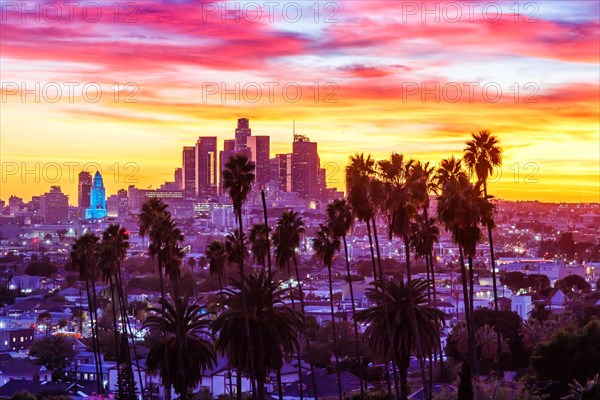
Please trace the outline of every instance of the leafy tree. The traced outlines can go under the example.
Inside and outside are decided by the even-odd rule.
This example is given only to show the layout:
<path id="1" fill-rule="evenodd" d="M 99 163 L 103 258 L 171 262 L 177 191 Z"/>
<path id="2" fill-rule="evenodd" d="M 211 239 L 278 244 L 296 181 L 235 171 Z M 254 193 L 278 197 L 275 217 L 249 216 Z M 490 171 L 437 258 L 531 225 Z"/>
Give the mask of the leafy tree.
<path id="1" fill-rule="evenodd" d="M 565 294 L 569 294 L 576 290 L 580 291 L 587 292 L 591 291 L 591 285 L 582 277 L 578 275 L 570 275 L 558 280 L 555 284 L 555 288 L 562 290 Z"/>
<path id="2" fill-rule="evenodd" d="M 37 358 L 37 363 L 53 371 L 53 379 L 59 379 L 64 377 L 64 371 L 71 363 L 74 357 L 73 342 L 69 339 L 62 336 L 48 336 L 34 341 L 30 350 L 30 356 Z"/>
<path id="3" fill-rule="evenodd" d="M 42 276 L 47 277 L 57 272 L 57 268 L 52 264 L 48 262 L 32 262 L 26 267 L 25 272 L 26 275 L 38 276 Z"/>
<path id="4" fill-rule="evenodd" d="M 555 333 L 549 341 L 537 343 L 530 360 L 540 379 L 548 379 L 561 381 L 575 379 L 582 382 L 600 372 L 600 335 L 600 321 L 592 321 L 578 331 L 571 327 L 559 330 Z"/>
<path id="5" fill-rule="evenodd" d="M 29 392 L 27 391 L 23 391 L 17 393 L 10 398 L 12 400 L 37 400 L 36 397 Z"/>

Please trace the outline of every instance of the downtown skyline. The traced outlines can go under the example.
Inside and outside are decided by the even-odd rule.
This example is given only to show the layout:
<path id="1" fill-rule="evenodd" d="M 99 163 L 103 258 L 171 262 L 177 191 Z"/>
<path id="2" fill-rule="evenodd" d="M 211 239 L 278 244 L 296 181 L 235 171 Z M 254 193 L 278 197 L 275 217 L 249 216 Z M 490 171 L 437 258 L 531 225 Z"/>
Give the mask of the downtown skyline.
<path id="1" fill-rule="evenodd" d="M 511 200 L 598 202 L 598 31 L 598 3 L 578 0 L 567 8 L 555 2 L 536 2 L 537 8 L 514 7 L 514 2 L 484 2 L 463 18 L 453 22 L 447 2 L 427 2 L 436 15 L 406 5 L 419 2 L 402 2 L 402 6 L 389 7 L 387 2 L 341 2 L 319 3 L 318 23 L 309 5 L 299 1 L 304 17 L 294 23 L 276 12 L 272 23 L 265 14 L 256 22 L 250 22 L 250 14 L 222 21 L 218 12 L 208 6 L 184 1 L 168 3 L 152 0 L 133 4 L 132 9 L 119 8 L 121 22 L 116 24 L 107 5 L 98 21 L 74 8 L 72 22 L 54 24 L 47 15 L 26 17 L 2 4 L 2 80 L 1 157 L 3 165 L 0 198 L 6 200 L 11 194 L 26 198 L 46 192 L 51 185 L 60 185 L 75 204 L 79 168 L 89 162 L 100 163 L 108 194 L 126 186 L 124 164 L 137 164 L 136 186 L 156 188 L 172 177 L 173 169 L 181 163 L 181 147 L 194 144 L 199 136 L 218 136 L 217 152 L 222 150 L 223 140 L 232 136 L 236 118 L 247 117 L 252 121 L 253 135 L 271 136 L 271 155 L 290 152 L 294 118 L 297 132 L 318 143 L 322 167 L 329 164 L 328 186 L 344 190 L 343 170 L 350 155 L 360 150 L 381 160 L 391 151 L 434 163 L 450 155 L 460 155 L 470 133 L 487 128 L 500 138 L 505 153 L 501 181 L 489 185 L 496 197 Z M 96 104 L 76 94 L 72 103 L 65 94 L 54 104 L 43 92 L 37 102 L 34 95 L 20 92 L 53 83 L 63 86 L 69 82 L 101 85 L 103 96 Z M 72 182 L 68 182 L 66 167 L 61 182 L 36 182 L 31 175 L 23 182 L 20 169 L 16 175 L 5 176 L 7 163 L 17 163 L 19 168 L 78 162 Z M 125 103 L 126 84 L 134 82 L 137 92 Z M 262 87 L 262 96 L 254 104 L 250 95 L 254 87 Z M 295 87 L 302 87 L 302 97 L 295 103 L 291 97 Z M 452 92 L 458 85 L 464 90 L 456 103 Z M 114 181 L 114 163 L 119 163 L 119 182 Z M 500 86 L 503 96 L 495 103 L 494 90 Z M 114 82 L 123 90 L 115 103 Z M 469 97 L 469 82 L 476 82 L 472 101 Z M 267 88 L 276 82 L 272 102 Z M 524 183 L 531 172 L 537 183 Z M 281 92 L 285 85 L 292 87 L 287 95 Z M 422 85 L 435 93 L 420 93 Z M 49 2 L 39 2 L 41 12 Z M 493 11 L 500 6 L 502 17 Z"/>

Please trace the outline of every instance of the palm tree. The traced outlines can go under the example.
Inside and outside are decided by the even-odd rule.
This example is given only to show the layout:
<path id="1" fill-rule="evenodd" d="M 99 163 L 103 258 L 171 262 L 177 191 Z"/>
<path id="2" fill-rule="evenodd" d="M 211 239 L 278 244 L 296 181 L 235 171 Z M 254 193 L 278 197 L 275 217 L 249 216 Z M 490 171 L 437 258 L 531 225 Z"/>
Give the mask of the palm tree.
<path id="1" fill-rule="evenodd" d="M 215 345 L 216 350 L 227 355 L 232 366 L 238 369 L 238 378 L 242 372 L 257 380 L 257 395 L 260 400 L 265 398 L 265 381 L 268 373 L 281 368 L 284 357 L 300 351 L 299 333 L 304 329 L 302 316 L 292 307 L 287 306 L 285 302 L 288 298 L 282 282 L 273 281 L 273 276 L 262 270 L 232 280 L 230 289 L 225 289 L 222 305 L 222 311 L 212 324 L 212 331 L 216 338 Z M 251 335 L 247 334 L 245 327 L 248 323 L 251 329 Z M 248 345 L 252 340 L 253 346 Z"/>
<path id="2" fill-rule="evenodd" d="M 334 237 L 342 238 L 344 249 L 347 276 L 351 301 L 352 311 L 352 315 L 356 315 L 356 307 L 351 273 L 349 259 L 347 241 L 347 234 L 352 227 L 353 223 L 352 211 L 345 199 L 337 199 L 327 205 L 326 212 L 327 217 L 326 222 L 328 228 Z M 360 348 L 357 322 L 353 320 L 356 351 L 359 363 L 360 371 L 360 377 L 361 397 L 364 397 L 363 366 Z"/>
<path id="3" fill-rule="evenodd" d="M 180 229 L 178 228 L 176 223 L 169 216 L 162 220 L 156 228 L 162 238 L 163 246 L 160 250 L 161 259 L 162 259 L 164 267 L 164 272 L 169 278 L 175 295 L 179 296 L 179 279 L 182 265 L 185 254 L 181 247 L 184 241 L 184 236 Z"/>
<path id="4" fill-rule="evenodd" d="M 250 230 L 249 239 L 251 246 L 251 250 L 257 264 L 264 268 L 266 266 L 266 262 L 268 255 L 270 246 L 269 231 L 266 224 L 254 224 Z"/>
<path id="5" fill-rule="evenodd" d="M 101 242 L 98 249 L 98 260 L 103 279 L 109 282 L 111 295 L 113 316 L 113 324 L 117 365 L 117 372 L 120 377 L 124 377 L 127 381 L 119 379 L 119 388 L 120 398 L 135 398 L 135 383 L 131 366 L 131 355 L 129 351 L 128 339 L 130 331 L 129 322 L 127 316 L 127 311 L 126 300 L 123 289 L 123 284 L 121 274 L 121 263 L 124 258 L 129 247 L 129 236 L 125 229 L 116 224 L 111 224 L 103 233 Z M 123 343 L 123 353 L 124 371 L 119 364 L 120 360 L 120 348 L 119 344 L 121 341 L 117 324 L 118 315 L 121 315 L 121 320 Z M 142 384 L 140 368 L 138 363 L 138 372 L 140 375 L 140 384 Z M 127 389 L 133 391 L 133 393 L 127 393 Z M 132 346 L 136 345 L 132 338 Z M 143 394 L 143 387 L 141 391 Z"/>
<path id="6" fill-rule="evenodd" d="M 482 204 L 478 189 L 471 184 L 464 173 L 459 173 L 456 177 L 452 178 L 443 185 L 442 193 L 438 198 L 438 218 L 444 225 L 447 231 L 451 232 L 453 241 L 458 245 L 460 258 L 466 321 L 469 340 L 470 366 L 474 372 L 476 368 L 476 357 L 474 345 L 473 318 L 473 289 L 474 283 L 473 258 L 476 252 L 476 245 L 482 236 L 478 224 L 481 219 Z M 467 290 L 467 276 L 464 259 L 465 255 L 469 260 L 469 290 Z"/>
<path id="7" fill-rule="evenodd" d="M 79 270 L 80 278 L 85 281 L 90 319 L 90 328 L 92 340 L 92 345 L 94 356 L 96 377 L 98 393 L 104 393 L 104 387 L 102 381 L 103 376 L 98 337 L 97 318 L 97 307 L 95 283 L 97 264 L 97 258 L 96 258 L 99 239 L 95 234 L 88 233 L 79 237 L 72 246 L 71 257 L 72 265 Z"/>
<path id="8" fill-rule="evenodd" d="M 225 265 L 227 261 L 227 255 L 224 243 L 219 240 L 213 240 L 207 245 L 206 250 L 206 256 L 208 260 L 209 264 L 209 271 L 211 276 L 217 275 L 218 279 L 219 287 L 221 293 L 223 290 L 223 286 L 222 279 L 225 268 Z"/>
<path id="9" fill-rule="evenodd" d="M 346 167 L 345 172 L 346 177 L 347 199 L 352 211 L 354 218 L 366 223 L 372 261 L 373 277 L 374 281 L 378 279 L 375 258 L 374 249 L 372 239 L 370 222 L 375 213 L 371 200 L 369 189 L 372 179 L 375 173 L 375 163 L 370 154 L 365 157 L 363 153 L 357 154 L 349 157 L 349 163 Z"/>
<path id="10" fill-rule="evenodd" d="M 305 310 L 304 297 L 302 286 L 302 282 L 300 277 L 296 253 L 301 241 L 301 237 L 304 233 L 304 223 L 298 212 L 291 211 L 284 211 L 276 224 L 272 238 L 275 249 L 274 254 L 277 265 L 281 268 L 287 267 L 288 273 L 291 279 L 291 262 L 294 263 L 296 278 L 298 287 L 301 312 L 303 318 L 305 317 L 304 308 Z M 317 396 L 316 381 L 308 337 L 305 335 L 305 342 L 308 359 L 311 371 L 311 377 L 315 391 L 315 397 Z M 298 365 L 300 380 L 302 379 L 302 371 L 300 354 L 298 354 Z M 292 293 L 292 286 L 290 282 L 289 289 Z M 294 306 L 294 297 L 292 297 L 292 306 Z M 302 388 L 301 390 L 301 397 L 303 397 Z"/>
<path id="11" fill-rule="evenodd" d="M 233 205 L 234 212 L 238 223 L 239 238 L 239 255 L 238 262 L 240 274 L 240 280 L 244 275 L 244 264 L 245 248 L 243 229 L 242 207 L 248 196 L 252 188 L 255 177 L 254 171 L 255 167 L 254 163 L 250 162 L 246 156 L 242 154 L 236 154 L 229 159 L 225 166 L 223 173 L 223 184 L 224 188 L 228 193 Z M 248 318 L 246 318 L 245 330 L 248 343 L 249 355 L 253 358 L 253 343 Z M 242 296 L 244 312 L 247 308 L 246 303 L 246 297 Z M 241 387 L 238 385 L 238 400 L 241 400 Z M 253 388 L 257 387 L 253 377 L 252 382 Z M 245 290 L 244 285 L 241 290 Z"/>
<path id="12" fill-rule="evenodd" d="M 189 394 L 201 380 L 203 370 L 213 367 L 216 362 L 216 356 L 207 329 L 211 322 L 206 318 L 202 305 L 190 304 L 187 296 L 183 298 L 173 297 L 171 301 L 160 300 L 162 307 L 149 309 L 150 315 L 143 324 L 147 327 L 155 328 L 163 333 L 162 337 L 150 350 L 147 356 L 147 367 L 149 373 L 158 373 L 166 390 L 166 399 L 170 398 L 172 387 L 182 400 L 189 398 Z"/>
<path id="13" fill-rule="evenodd" d="M 340 248 L 340 239 L 334 235 L 328 227 L 321 224 L 319 229 L 316 233 L 316 237 L 312 239 L 313 247 L 316 255 L 323 263 L 327 267 L 329 282 L 329 298 L 333 332 L 334 348 L 338 349 L 337 340 L 337 335 L 334 306 L 333 293 L 333 283 L 332 270 L 331 270 L 335 254 Z M 335 352 L 335 362 L 338 384 L 338 395 L 340 400 L 342 400 L 343 394 L 342 395 L 341 379 L 339 365 L 339 358 L 337 352 Z"/>
<path id="14" fill-rule="evenodd" d="M 476 133 L 472 134 L 472 140 L 467 141 L 464 151 L 464 160 L 471 174 L 476 176 L 477 182 L 483 186 L 483 197 L 488 200 L 487 184 L 488 178 L 493 172 L 494 168 L 502 166 L 502 149 L 496 136 L 492 135 L 489 130 L 483 130 Z M 499 312 L 495 261 L 492 230 L 494 226 L 493 216 L 490 212 L 490 218 L 483 222 L 487 230 L 490 249 L 490 259 L 493 283 L 494 303 L 494 308 L 497 320 Z M 498 358 L 498 373 L 499 377 L 503 377 L 502 352 L 502 347 L 501 334 L 498 325 L 498 321 L 496 321 L 496 342 Z"/>
<path id="15" fill-rule="evenodd" d="M 421 279 L 415 279 L 405 283 L 401 281 L 376 281 L 373 288 L 367 289 L 367 295 L 376 305 L 367 309 L 359 311 L 355 317 L 360 322 L 366 324 L 365 335 L 369 348 L 375 353 L 385 357 L 390 354 L 390 338 L 392 345 L 391 353 L 400 369 L 401 391 L 401 399 L 406 400 L 408 396 L 408 370 L 411 352 L 420 352 L 420 345 L 430 350 L 434 349 L 438 344 L 440 330 L 445 321 L 445 314 L 440 310 L 428 304 L 427 297 L 427 286 L 431 283 Z M 416 343 L 417 336 L 421 341 L 421 345 Z"/>
<path id="16" fill-rule="evenodd" d="M 148 254 L 153 258 L 157 257 L 159 275 L 161 290 L 161 298 L 165 300 L 165 291 L 163 279 L 163 257 L 164 253 L 161 251 L 164 245 L 163 229 L 158 228 L 166 226 L 172 217 L 167 210 L 167 205 L 163 203 L 161 199 L 150 199 L 142 205 L 142 211 L 139 217 L 139 234 L 142 238 L 148 235 L 150 240 L 148 248 Z"/>

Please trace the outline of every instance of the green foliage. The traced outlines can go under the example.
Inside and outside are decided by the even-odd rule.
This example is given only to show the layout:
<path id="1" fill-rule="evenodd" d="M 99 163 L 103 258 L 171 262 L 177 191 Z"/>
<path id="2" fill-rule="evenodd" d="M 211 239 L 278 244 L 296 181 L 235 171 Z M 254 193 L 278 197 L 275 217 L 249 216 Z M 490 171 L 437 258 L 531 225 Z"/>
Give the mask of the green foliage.
<path id="1" fill-rule="evenodd" d="M 557 331 L 549 341 L 540 343 L 535 347 L 531 358 L 531 362 L 540 379 L 548 379 L 561 381 L 574 379 L 585 381 L 600 372 L 600 328 L 600 321 L 592 321 L 578 331 L 571 327 Z"/>
<path id="2" fill-rule="evenodd" d="M 66 338 L 62 336 L 48 336 L 41 339 L 34 341 L 30 350 L 30 356 L 37 358 L 37 363 L 53 371 L 53 379 L 59 379 L 64 376 L 64 371 L 71 363 L 74 357 L 73 343 L 71 339 Z"/>
<path id="3" fill-rule="evenodd" d="M 25 274 L 35 276 L 42 276 L 47 277 L 57 272 L 57 267 L 52 264 L 48 262 L 32 262 L 25 268 Z"/>
<path id="4" fill-rule="evenodd" d="M 17 393 L 11 397 L 11 400 L 37 400 L 36 397 L 27 391 L 23 391 Z"/>
<path id="5" fill-rule="evenodd" d="M 580 291 L 587 292 L 591 291 L 591 287 L 589 283 L 582 277 L 578 275 L 570 275 L 558 280 L 555 285 L 555 288 L 562 290 L 566 294 L 570 294 L 575 290 Z"/>

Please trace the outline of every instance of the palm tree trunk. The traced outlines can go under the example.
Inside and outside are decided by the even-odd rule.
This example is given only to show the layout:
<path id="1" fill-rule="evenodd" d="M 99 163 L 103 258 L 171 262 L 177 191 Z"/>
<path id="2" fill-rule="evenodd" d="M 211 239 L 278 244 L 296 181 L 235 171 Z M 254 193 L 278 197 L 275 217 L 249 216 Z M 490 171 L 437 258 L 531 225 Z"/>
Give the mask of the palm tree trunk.
<path id="1" fill-rule="evenodd" d="M 473 363 L 476 356 L 475 351 L 475 346 L 471 315 L 470 309 L 470 305 L 467 285 L 468 285 L 465 262 L 464 261 L 464 253 L 462 248 L 459 244 L 459 251 L 461 267 L 461 271 L 463 291 L 465 313 L 465 317 L 467 328 L 467 333 L 469 341 L 469 358 L 471 362 L 469 364 L 470 370 L 473 371 L 474 365 Z M 473 375 L 471 372 L 471 376 Z"/>
<path id="2" fill-rule="evenodd" d="M 372 238 L 371 229 L 369 220 L 366 221 L 370 250 L 372 262 L 373 280 L 377 281 L 378 278 L 376 270 L 376 264 L 375 259 L 374 248 Z"/>
<path id="3" fill-rule="evenodd" d="M 113 325 L 115 344 L 115 352 L 117 375 L 117 382 L 121 384 L 121 373 L 119 345 L 119 341 L 117 323 L 117 315 L 115 303 L 116 303 L 115 292 L 116 291 L 113 278 L 111 275 L 109 278 L 109 284 L 111 292 L 111 298 L 113 317 Z M 118 390 L 119 398 L 123 398 L 124 394 L 121 385 L 119 385 Z"/>
<path id="4" fill-rule="evenodd" d="M 383 273 L 383 269 L 381 265 L 381 253 L 379 249 L 379 238 L 377 235 L 377 224 L 374 216 L 370 218 L 373 225 L 373 237 L 375 240 L 375 250 L 377 254 L 377 264 L 379 268 L 379 281 L 383 283 L 384 279 Z M 400 389 L 398 379 L 396 372 L 396 361 L 394 357 L 392 357 L 392 369 L 394 377 L 394 388 L 396 392 L 396 397 L 398 394 Z M 390 348 L 394 345 L 390 328 L 390 322 L 387 316 L 389 314 L 385 311 L 386 318 L 385 319 L 385 324 L 388 335 L 390 339 Z M 388 304 L 384 303 L 384 308 L 386 308 Z"/>
<path id="5" fill-rule="evenodd" d="M 95 370 L 98 393 L 101 393 L 101 385 L 99 365 L 100 362 L 98 358 L 96 342 L 96 338 L 93 324 L 94 316 L 93 309 L 94 305 L 92 301 L 89 279 L 86 276 L 86 289 L 88 300 L 88 312 L 90 316 L 90 329 L 92 337 L 92 347 L 94 355 Z"/>
<path id="6" fill-rule="evenodd" d="M 266 228 L 267 234 L 267 242 L 270 243 L 268 236 L 269 229 L 267 211 L 266 200 L 264 190 L 261 190 L 261 194 L 263 209 L 264 219 L 264 223 Z M 270 277 L 272 269 L 271 262 L 270 244 L 267 248 L 268 271 Z"/>
<path id="7" fill-rule="evenodd" d="M 353 286 L 350 268 L 347 241 L 345 233 L 342 237 L 344 246 L 346 269 L 348 279 L 350 295 L 351 299 L 351 304 L 353 316 L 353 320 L 355 343 L 355 349 L 359 363 L 359 372 L 360 388 L 361 398 L 364 398 L 364 390 L 365 392 L 364 383 L 364 378 L 362 356 L 360 350 L 358 330 L 358 324 L 354 317 L 356 313 L 356 309 Z M 331 275 L 330 277 L 330 285 L 331 283 Z M 333 296 L 332 301 L 333 303 Z"/>
<path id="8" fill-rule="evenodd" d="M 140 393 L 143 398 L 144 388 L 138 356 L 135 341 L 128 317 L 126 319 L 126 332 L 128 332 L 131 337 L 131 344 L 135 359 L 135 363 L 137 371 L 140 384 Z M 119 264 L 117 276 L 117 284 L 119 296 L 121 299 L 123 309 L 126 316 L 127 316 L 127 302 L 122 281 L 121 269 Z M 131 370 L 131 376 L 133 387 L 134 388 L 136 387 L 135 380 Z"/>
<path id="9" fill-rule="evenodd" d="M 101 359 L 101 353 L 100 349 L 98 328 L 97 324 L 98 320 L 97 311 L 97 301 L 95 279 L 94 272 L 94 268 L 91 268 L 91 279 L 93 306 L 93 311 L 92 320 L 93 324 L 91 326 L 95 336 L 95 345 L 96 347 L 95 352 L 97 352 L 98 364 L 99 375 L 98 380 L 100 382 L 101 390 L 100 394 L 104 394 L 103 373 L 103 369 Z"/>
<path id="10" fill-rule="evenodd" d="M 410 282 L 412 278 L 411 264 L 410 259 L 410 247 L 409 238 L 407 235 L 403 235 L 404 248 L 405 252 L 406 268 L 407 278 L 407 282 Z"/>
<path id="11" fill-rule="evenodd" d="M 307 354 L 310 368 L 311 372 L 311 378 L 313 386 L 314 396 L 315 394 L 315 400 L 318 400 L 318 390 L 316 382 L 316 377 L 313 364 L 311 351 L 309 343 L 309 339 L 307 335 L 304 335 L 307 349 Z M 298 285 L 302 316 L 305 320 L 305 307 L 304 296 L 302 286 L 296 255 L 294 254 L 293 258 L 296 276 L 298 281 Z"/>
<path id="12" fill-rule="evenodd" d="M 299 389 L 300 400 L 304 399 L 302 376 L 301 349 L 298 349 L 297 356 L 298 367 Z M 292 307 L 295 311 L 295 302 L 293 294 L 293 289 L 290 283 L 289 289 Z M 292 276 L 291 271 L 290 261 L 289 259 L 285 262 L 287 263 L 288 275 L 291 279 Z"/>
<path id="13" fill-rule="evenodd" d="M 240 368 L 239 367 L 236 371 L 236 385 L 237 389 L 236 394 L 236 399 L 238 400 L 242 400 L 242 372 Z"/>
<path id="14" fill-rule="evenodd" d="M 394 357 L 398 360 L 397 362 L 399 366 L 400 382 L 400 400 L 407 400 L 409 392 L 408 381 L 408 370 L 410 363 L 410 354 L 402 356 Z"/>
<path id="15" fill-rule="evenodd" d="M 498 296 L 496 275 L 495 260 L 493 241 L 492 228 L 489 223 L 487 226 L 488 237 L 490 249 L 490 257 L 493 286 L 494 304 L 496 328 L 498 365 L 497 372 L 499 378 L 503 378 L 504 374 L 503 367 L 502 353 L 501 334 L 499 327 L 499 315 Z M 487 182 L 483 181 L 484 197 L 488 199 L 487 190 Z"/>
<path id="16" fill-rule="evenodd" d="M 432 253 L 430 252 L 427 256 L 430 261 L 431 274 L 432 282 L 432 287 L 433 301 L 434 307 L 437 303 L 437 291 L 435 281 L 435 270 Z M 443 380 L 444 374 L 443 350 L 441 343 L 441 334 L 438 338 L 438 345 L 439 357 L 440 371 L 441 377 Z"/>
<path id="17" fill-rule="evenodd" d="M 342 393 L 341 378 L 339 366 L 339 357 L 337 353 L 338 348 L 337 331 L 336 329 L 335 314 L 333 298 L 333 291 L 332 276 L 331 265 L 327 265 L 329 279 L 330 311 L 332 320 L 333 340 L 335 361 L 335 365 L 337 378 L 338 394 L 339 400 L 342 400 L 343 395 Z M 361 391 L 362 389 L 362 383 L 361 385 Z M 357 358 L 359 357 L 357 353 Z"/>
<path id="18" fill-rule="evenodd" d="M 425 396 L 425 399 L 430 400 L 429 388 L 425 366 L 425 353 L 418 326 L 414 305 L 414 301 L 411 289 L 408 292 L 408 300 L 411 305 L 409 308 L 409 316 L 415 338 L 415 352 L 419 361 L 422 383 Z M 404 240 L 405 244 L 406 256 L 407 272 L 410 271 L 410 258 L 408 238 L 405 236 Z M 407 273 L 408 282 L 410 283 L 410 274 Z"/>
<path id="19" fill-rule="evenodd" d="M 279 400 L 283 400 L 282 388 L 281 373 L 281 368 L 278 368 L 276 373 L 277 375 L 277 376 L 278 396 Z"/>
<path id="20" fill-rule="evenodd" d="M 254 365 L 253 341 L 251 337 L 251 333 L 249 325 L 249 321 L 247 316 L 248 311 L 247 300 L 245 294 L 242 296 L 243 302 L 243 310 L 246 317 L 244 319 L 246 332 L 248 340 L 248 352 L 249 364 L 253 369 Z M 238 212 L 239 244 L 240 252 L 239 257 L 240 279 L 244 279 L 244 242 L 242 214 L 240 209 Z M 256 390 L 255 371 L 250 371 L 250 377 L 253 395 L 256 396 Z M 245 285 L 242 285 L 242 290 L 245 290 Z"/>
<path id="21" fill-rule="evenodd" d="M 265 381 L 264 377 L 257 377 L 257 395 L 258 400 L 264 400 L 265 398 L 265 386 L 264 388 L 265 382 L 263 381 Z"/>
<path id="22" fill-rule="evenodd" d="M 468 260 L 470 276 L 469 282 L 470 288 L 470 315 L 469 315 L 471 326 L 471 337 L 473 345 L 473 354 L 475 349 L 474 346 L 475 341 L 474 336 L 474 279 L 473 274 L 474 276 L 473 265 L 473 260 L 471 255 L 469 255 Z M 474 375 L 477 370 L 477 360 L 474 354 L 471 361 L 472 363 L 471 367 Z"/>
<path id="23" fill-rule="evenodd" d="M 165 289 L 164 285 L 163 274 L 162 260 L 162 256 L 159 254 L 157 257 L 159 279 L 161 292 L 161 297 L 163 301 L 166 301 Z M 163 308 L 164 311 L 164 305 L 162 308 Z"/>
<path id="24" fill-rule="evenodd" d="M 469 283 L 470 309 L 471 317 L 474 311 L 474 271 L 473 260 L 471 255 L 466 256 L 468 260 L 469 276 Z"/>

